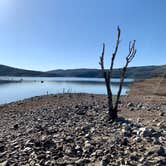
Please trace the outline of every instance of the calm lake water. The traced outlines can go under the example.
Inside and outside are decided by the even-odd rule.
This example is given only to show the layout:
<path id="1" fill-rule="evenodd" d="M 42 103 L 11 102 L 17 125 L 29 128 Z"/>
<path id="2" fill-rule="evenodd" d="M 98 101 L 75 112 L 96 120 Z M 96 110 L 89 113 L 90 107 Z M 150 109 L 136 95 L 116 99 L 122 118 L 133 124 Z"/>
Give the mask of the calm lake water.
<path id="1" fill-rule="evenodd" d="M 50 94 L 61 93 L 68 92 L 77 93 L 81 92 L 86 93 L 105 94 L 106 92 L 105 84 L 104 83 L 104 79 L 100 78 L 82 78 L 54 77 L 56 78 L 48 77 L 0 77 L 0 80 L 5 80 L 14 81 L 9 83 L 2 82 L 4 83 L 0 83 L 0 104 L 3 104 L 23 99 L 35 96 Z M 132 80 L 134 79 L 126 79 L 125 82 L 126 82 L 124 86 L 123 87 L 122 94 L 126 94 L 129 89 L 129 84 L 134 81 Z M 112 79 L 112 88 L 113 94 L 117 94 L 116 93 L 118 89 L 118 83 L 119 79 Z"/>

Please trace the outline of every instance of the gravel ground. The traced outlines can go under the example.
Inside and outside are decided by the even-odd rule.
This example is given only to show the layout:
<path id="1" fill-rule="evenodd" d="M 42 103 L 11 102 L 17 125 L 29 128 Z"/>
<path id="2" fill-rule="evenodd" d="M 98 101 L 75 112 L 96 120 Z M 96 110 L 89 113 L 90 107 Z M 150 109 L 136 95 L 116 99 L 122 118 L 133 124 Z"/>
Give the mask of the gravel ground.
<path id="1" fill-rule="evenodd" d="M 107 99 L 105 95 L 82 94 L 59 94 L 57 95 L 52 95 L 35 97 L 28 99 L 0 106 L 0 166 L 25 166 L 37 166 L 41 165 L 52 166 L 87 166 L 128 165 L 138 166 L 166 165 L 166 96 L 122 96 L 119 111 L 119 118 L 115 123 L 110 123 L 107 119 Z"/>

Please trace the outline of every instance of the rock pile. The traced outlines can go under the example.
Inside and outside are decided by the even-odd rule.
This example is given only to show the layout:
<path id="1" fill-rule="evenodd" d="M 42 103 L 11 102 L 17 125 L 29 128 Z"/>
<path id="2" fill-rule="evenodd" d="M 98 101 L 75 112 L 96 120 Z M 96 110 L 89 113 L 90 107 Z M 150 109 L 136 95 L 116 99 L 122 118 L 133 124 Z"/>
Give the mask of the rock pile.
<path id="1" fill-rule="evenodd" d="M 79 103 L 77 94 L 68 100 L 67 95 L 54 97 L 54 100 L 62 100 L 66 104 L 56 104 L 56 102 L 50 103 L 50 100 L 45 100 L 48 102 L 32 107 L 27 105 L 24 103 L 31 102 L 29 100 L 22 104 L 18 107 L 16 103 L 1 108 L 0 112 L 1 116 L 0 129 L 0 166 L 17 166 L 15 165 L 36 166 L 42 165 L 51 166 L 87 166 L 128 165 L 159 165 L 166 165 L 166 125 L 165 121 L 155 124 L 153 127 L 145 125 L 140 122 L 135 122 L 129 119 L 119 118 L 115 123 L 109 123 L 107 120 L 107 116 L 106 107 L 103 107 L 103 103 L 95 97 L 87 96 L 85 103 L 82 101 L 86 99 L 84 95 L 78 98 L 83 98 Z M 40 102 L 39 101 L 36 97 L 36 102 Z"/>

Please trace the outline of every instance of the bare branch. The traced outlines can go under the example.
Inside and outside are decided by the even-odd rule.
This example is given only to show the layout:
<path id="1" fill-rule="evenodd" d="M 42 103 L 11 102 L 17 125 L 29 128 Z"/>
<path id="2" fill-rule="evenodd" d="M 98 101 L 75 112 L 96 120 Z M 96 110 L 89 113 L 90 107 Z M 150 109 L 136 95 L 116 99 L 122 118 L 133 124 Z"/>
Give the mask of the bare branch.
<path id="1" fill-rule="evenodd" d="M 100 57 L 100 62 L 99 63 L 103 72 L 104 69 L 105 71 L 104 66 L 104 60 L 105 48 L 105 44 L 103 42 L 103 47 L 101 56 Z"/>
<path id="2" fill-rule="evenodd" d="M 129 53 L 127 57 L 126 58 L 126 63 L 122 71 L 120 79 L 119 88 L 116 101 L 115 106 L 114 110 L 115 108 L 117 111 L 118 107 L 118 104 L 120 99 L 120 95 L 122 90 L 123 82 L 124 82 L 125 74 L 126 74 L 128 65 L 133 59 L 134 58 L 137 51 L 135 48 L 135 45 L 136 41 L 134 40 L 132 44 L 130 40 L 129 45 Z"/>
<path id="3" fill-rule="evenodd" d="M 126 58 L 126 62 L 127 60 L 129 64 L 130 63 L 134 57 L 137 51 L 135 48 L 135 41 L 136 43 L 135 39 L 132 44 L 130 40 L 129 45 L 129 53 L 127 57 Z"/>
<path id="4" fill-rule="evenodd" d="M 129 53 L 131 49 L 131 40 L 129 43 Z"/>
<path id="5" fill-rule="evenodd" d="M 116 46 L 114 51 L 112 55 L 111 63 L 110 68 L 110 79 L 112 77 L 112 73 L 114 62 L 115 57 L 117 53 L 120 41 L 121 30 L 120 29 L 118 25 L 117 29 L 118 33 L 117 37 Z"/>

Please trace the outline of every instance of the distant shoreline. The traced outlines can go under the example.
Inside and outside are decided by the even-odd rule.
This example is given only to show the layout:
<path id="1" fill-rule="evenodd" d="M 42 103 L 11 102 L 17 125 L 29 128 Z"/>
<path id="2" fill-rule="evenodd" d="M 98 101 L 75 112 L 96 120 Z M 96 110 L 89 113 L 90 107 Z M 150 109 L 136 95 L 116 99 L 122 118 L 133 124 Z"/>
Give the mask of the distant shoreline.
<path id="1" fill-rule="evenodd" d="M 80 77 L 95 78 L 102 78 L 102 74 L 101 69 L 90 69 L 86 68 L 82 69 L 79 69 L 53 70 L 45 72 L 40 71 L 26 70 L 12 67 L 3 65 L 0 65 L 0 76 L 6 76 L 25 77 L 77 77 L 82 78 Z M 126 78 L 142 79 L 156 77 L 166 77 L 166 65 L 162 65 L 158 66 L 147 66 L 133 67 L 129 67 L 127 71 Z M 113 70 L 112 78 L 119 78 L 121 74 L 122 68 L 117 68 Z"/>
<path id="2" fill-rule="evenodd" d="M 13 83 L 20 83 L 22 81 L 20 80 L 21 81 L 11 80 L 0 80 L 0 84 Z"/>

